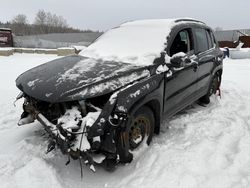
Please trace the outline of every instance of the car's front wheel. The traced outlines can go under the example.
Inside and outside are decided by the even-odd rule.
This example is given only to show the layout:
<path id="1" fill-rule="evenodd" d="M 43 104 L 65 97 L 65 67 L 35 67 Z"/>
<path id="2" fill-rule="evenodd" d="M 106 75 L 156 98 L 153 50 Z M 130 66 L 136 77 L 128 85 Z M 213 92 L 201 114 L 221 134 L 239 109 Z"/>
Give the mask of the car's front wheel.
<path id="1" fill-rule="evenodd" d="M 154 133 L 155 121 L 154 114 L 152 110 L 148 107 L 147 106 L 143 106 L 139 110 L 138 109 L 132 117 L 132 122 L 128 130 L 129 140 L 129 146 L 130 150 L 133 150 L 139 147 L 143 141 L 147 141 L 145 142 L 149 145 L 152 139 Z"/>
<path id="2" fill-rule="evenodd" d="M 152 110 L 148 107 L 146 106 L 141 106 L 135 113 L 131 114 L 131 120 L 129 124 L 127 125 L 126 130 L 120 132 L 120 135 L 118 141 L 118 148 L 119 158 L 120 162 L 124 163 L 128 163 L 132 161 L 133 159 L 133 151 L 135 150 L 141 145 L 145 142 L 149 145 L 152 139 L 154 133 L 155 121 L 154 114 Z"/>

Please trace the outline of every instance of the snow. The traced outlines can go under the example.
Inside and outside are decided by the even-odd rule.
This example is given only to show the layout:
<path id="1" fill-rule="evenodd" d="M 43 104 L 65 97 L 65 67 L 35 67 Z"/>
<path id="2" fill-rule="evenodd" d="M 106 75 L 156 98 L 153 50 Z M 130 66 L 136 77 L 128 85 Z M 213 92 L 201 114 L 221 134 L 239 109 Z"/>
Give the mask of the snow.
<path id="1" fill-rule="evenodd" d="M 19 120 L 18 123 L 19 126 L 22 125 L 34 122 L 34 119 L 32 115 L 30 113 L 28 116 Z"/>
<path id="2" fill-rule="evenodd" d="M 92 126 L 99 116 L 101 112 L 102 111 L 98 111 L 96 112 L 89 112 L 83 119 L 83 124 L 87 126 L 87 127 L 91 127 Z"/>
<path id="3" fill-rule="evenodd" d="M 109 90 L 110 89 L 115 90 L 119 88 L 120 86 L 124 86 L 137 80 L 150 76 L 150 72 L 148 70 L 144 70 L 140 72 L 134 72 L 128 75 L 125 75 L 121 77 L 116 78 L 115 80 L 111 80 L 107 82 L 101 83 L 94 85 L 88 87 L 83 89 L 82 91 L 72 96 L 72 97 L 83 96 L 87 94 L 87 93 L 95 95 L 102 94 L 105 90 Z M 100 77 L 96 79 L 96 80 L 100 79 Z"/>
<path id="4" fill-rule="evenodd" d="M 72 80 L 76 81 L 77 79 L 78 78 L 85 73 L 91 70 L 95 67 L 98 62 L 95 60 L 91 58 L 89 58 L 80 61 L 70 69 L 66 71 L 65 72 L 64 74 L 60 75 L 59 79 L 57 81 L 58 84 L 62 83 L 68 80 Z M 98 81 L 102 78 L 100 78 L 98 76 L 97 81 Z M 84 79 L 83 83 L 85 81 Z"/>
<path id="5" fill-rule="evenodd" d="M 136 21 L 125 23 L 118 27 L 114 28 L 110 30 L 100 37 L 97 41 L 92 44 L 87 48 L 80 53 L 80 55 L 93 58 L 106 60 L 111 61 L 118 61 L 130 63 L 138 65 L 148 65 L 152 64 L 155 58 L 159 57 L 161 52 L 166 48 L 165 44 L 172 27 L 176 24 L 174 19 L 159 19 L 157 20 L 146 20 Z"/>
<path id="6" fill-rule="evenodd" d="M 160 74 L 169 70 L 169 68 L 165 65 L 159 65 L 156 70 L 156 74 Z"/>
<path id="7" fill-rule="evenodd" d="M 213 97 L 211 102 L 206 108 L 195 104 L 163 123 L 160 135 L 155 135 L 150 147 L 143 146 L 134 152 L 135 158 L 131 164 L 123 165 L 118 165 L 116 171 L 111 173 L 106 171 L 99 167 L 95 167 L 96 173 L 91 172 L 88 168 L 83 167 L 83 180 L 81 180 L 79 162 L 71 160 L 70 164 L 66 166 L 67 156 L 63 156 L 59 149 L 45 155 L 48 139 L 41 125 L 37 122 L 20 127 L 16 125 L 22 110 L 22 100 L 16 102 L 17 108 L 12 105 L 19 91 L 15 86 L 15 78 L 23 71 L 47 61 L 58 58 L 54 55 L 28 54 L 15 54 L 8 57 L 0 57 L 0 136 L 0 180 L 2 188 L 16 187 L 21 188 L 38 187 L 69 188 L 88 187 L 98 188 L 103 187 L 114 188 L 126 188 L 170 187 L 215 188 L 235 188 L 250 187 L 250 86 L 249 82 L 250 66 L 250 59 L 243 59 L 239 60 L 225 59 L 222 88 L 222 100 L 217 97 Z"/>
<path id="8" fill-rule="evenodd" d="M 79 80 L 79 84 L 84 84 L 89 86 L 85 88 L 80 92 L 71 97 L 78 96 L 82 96 L 90 94 L 90 95 L 101 94 L 106 90 L 106 91 L 111 89 L 115 90 L 122 86 L 126 85 L 132 82 L 148 76 L 151 74 L 148 70 L 143 70 L 129 74 L 120 75 L 126 71 L 136 68 L 132 65 L 128 64 L 123 64 L 115 65 L 109 62 L 103 62 L 106 67 L 99 71 L 99 72 L 95 70 L 99 67 L 97 66 L 102 66 L 102 62 L 92 58 L 89 58 L 78 61 L 71 69 L 65 71 L 64 73 L 59 75 L 58 77 L 56 86 L 64 83 L 68 81 L 74 81 Z M 99 77 L 91 76 L 85 79 L 81 78 L 86 76 L 90 72 L 94 72 Z M 97 83 L 102 80 L 108 80 L 113 77 L 117 76 L 122 75 L 115 79 L 110 79 L 110 81 L 103 82 Z M 115 67 L 111 73 L 106 73 L 109 67 Z M 76 88 L 72 89 L 63 94 L 69 93 L 75 90 Z"/>
<path id="9" fill-rule="evenodd" d="M 229 54 L 230 58 L 235 59 L 249 59 L 250 57 L 250 48 L 244 48 L 238 49 L 230 48 L 229 50 Z"/>
<path id="10" fill-rule="evenodd" d="M 78 51 L 81 51 L 87 48 L 86 46 L 79 46 L 73 45 L 75 46 L 70 46 L 72 47 Z"/>
<path id="11" fill-rule="evenodd" d="M 81 119 L 82 121 L 82 123 L 80 129 L 79 128 L 78 132 L 84 132 L 86 131 L 86 127 L 91 127 L 100 115 L 101 111 L 100 110 L 96 112 L 89 112 L 86 116 Z M 90 144 L 87 139 L 87 134 L 79 134 L 76 136 L 76 140 L 73 147 L 72 148 L 75 152 L 78 148 L 79 149 L 83 151 L 87 151 L 86 150 L 90 149 Z M 100 141 L 100 138 L 95 136 L 94 141 Z"/>
<path id="12" fill-rule="evenodd" d="M 171 57 L 173 59 L 182 57 L 180 58 L 182 58 L 186 56 L 187 54 L 183 52 L 179 52 L 175 54 Z"/>
<path id="13" fill-rule="evenodd" d="M 134 143 L 138 144 L 139 143 L 142 141 L 142 136 L 140 135 L 135 141 L 134 139 Z"/>
<path id="14" fill-rule="evenodd" d="M 12 48 L 6 47 L 2 47 L 1 46 L 0 51 L 10 51 L 14 49 Z M 1 43 L 1 39 L 0 41 Z"/>
<path id="15" fill-rule="evenodd" d="M 35 86 L 35 82 L 39 81 L 39 79 L 34 79 L 36 80 L 30 81 L 26 84 L 30 87 L 31 87 Z"/>
<path id="16" fill-rule="evenodd" d="M 61 124 L 63 128 L 67 130 L 72 131 L 72 129 L 76 129 L 78 128 L 77 124 L 79 123 L 82 118 L 81 113 L 78 109 L 77 107 L 73 107 L 72 109 L 68 109 L 63 116 L 58 119 L 58 124 Z"/>

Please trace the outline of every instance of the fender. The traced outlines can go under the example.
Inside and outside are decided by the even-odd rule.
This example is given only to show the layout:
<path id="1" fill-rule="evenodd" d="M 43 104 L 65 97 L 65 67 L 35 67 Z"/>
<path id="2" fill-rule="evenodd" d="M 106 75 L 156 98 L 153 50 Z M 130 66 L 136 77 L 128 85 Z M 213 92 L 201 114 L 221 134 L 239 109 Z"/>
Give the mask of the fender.
<path id="1" fill-rule="evenodd" d="M 163 83 L 162 86 L 162 91 L 158 91 L 156 90 L 159 86 L 164 77 L 163 74 L 156 74 L 141 80 L 129 86 L 127 86 L 119 90 L 112 95 L 109 100 L 105 105 L 101 113 L 96 121 L 92 126 L 88 128 L 87 133 L 88 131 L 88 138 L 104 135 L 105 128 L 109 127 L 110 123 L 109 121 L 109 117 L 116 113 L 117 114 L 124 114 L 127 116 L 132 113 L 131 109 L 136 110 L 141 106 L 147 102 L 151 100 L 155 99 L 159 100 L 159 104 L 163 104 L 161 101 L 163 100 L 163 96 L 156 93 L 163 93 Z M 160 109 L 158 114 L 162 114 Z M 128 120 L 125 117 L 124 120 Z"/>
<path id="2" fill-rule="evenodd" d="M 223 65 L 221 64 L 217 66 L 213 69 L 212 74 L 214 76 L 216 72 L 221 71 L 221 75 L 223 70 Z"/>
<path id="3" fill-rule="evenodd" d="M 129 115 L 134 114 L 140 107 L 144 105 L 148 105 L 153 111 L 156 119 L 156 131 L 157 133 L 159 129 L 162 116 L 162 112 L 164 101 L 163 103 L 164 85 L 164 74 L 155 74 L 148 79 L 138 83 L 134 85 L 119 93 L 117 99 L 117 104 L 115 110 L 115 111 L 120 112 L 126 113 Z M 131 124 L 131 118 L 128 118 L 128 120 L 126 123 L 125 128 L 130 122 Z"/>

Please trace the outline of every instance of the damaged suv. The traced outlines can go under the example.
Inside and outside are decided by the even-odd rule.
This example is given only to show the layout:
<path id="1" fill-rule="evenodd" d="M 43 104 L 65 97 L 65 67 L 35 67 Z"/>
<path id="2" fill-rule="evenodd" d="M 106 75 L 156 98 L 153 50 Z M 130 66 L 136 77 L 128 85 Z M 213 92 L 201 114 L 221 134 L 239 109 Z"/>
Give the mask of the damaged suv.
<path id="1" fill-rule="evenodd" d="M 23 111 L 18 125 L 27 124 L 38 120 L 49 134 L 51 138 L 48 148 L 48 152 L 58 145 L 62 152 L 74 159 L 82 159 L 93 171 L 96 164 L 102 163 L 106 169 L 111 169 L 120 162 L 125 163 L 131 162 L 133 158 L 133 151 L 144 142 L 150 143 L 154 134 L 159 133 L 162 120 L 175 114 L 197 100 L 203 103 L 209 103 L 209 97 L 220 89 L 223 55 L 219 48 L 211 28 L 199 21 L 191 19 L 161 19 L 159 20 L 144 20 L 128 22 L 110 30 L 104 34 L 78 55 L 69 56 L 54 60 L 27 71 L 19 76 L 16 81 L 17 87 L 22 91 L 17 99 L 24 98 Z M 96 154 L 103 155 L 102 160 L 96 161 Z"/>

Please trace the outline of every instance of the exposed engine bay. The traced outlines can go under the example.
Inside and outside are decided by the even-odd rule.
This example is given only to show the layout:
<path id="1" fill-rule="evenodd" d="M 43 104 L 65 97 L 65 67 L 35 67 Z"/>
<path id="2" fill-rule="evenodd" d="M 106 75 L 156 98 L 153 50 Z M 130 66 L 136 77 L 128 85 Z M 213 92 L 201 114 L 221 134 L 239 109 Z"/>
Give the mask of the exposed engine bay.
<path id="1" fill-rule="evenodd" d="M 115 141 L 110 141 L 114 144 L 102 144 L 109 140 L 107 137 L 102 135 L 98 136 L 93 136 L 90 134 L 91 128 L 97 120 L 100 115 L 105 104 L 101 101 L 107 101 L 111 95 L 102 96 L 101 100 L 98 98 L 86 100 L 57 103 L 51 103 L 37 100 L 22 93 L 16 98 L 19 99 L 24 97 L 23 112 L 19 121 L 18 124 L 20 126 L 31 123 L 37 120 L 41 123 L 49 134 L 51 138 L 48 145 L 48 152 L 52 151 L 58 145 L 64 155 L 65 154 L 74 159 L 83 159 L 84 163 L 89 166 L 91 170 L 95 171 L 94 165 L 102 163 L 106 157 L 116 159 L 115 153 L 109 153 L 106 145 L 114 148 Z M 108 118 L 112 125 L 114 125 L 115 119 Z M 99 121 L 104 121 L 104 118 Z M 115 118 L 118 118 L 117 114 Z"/>

